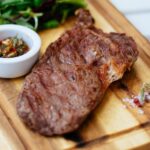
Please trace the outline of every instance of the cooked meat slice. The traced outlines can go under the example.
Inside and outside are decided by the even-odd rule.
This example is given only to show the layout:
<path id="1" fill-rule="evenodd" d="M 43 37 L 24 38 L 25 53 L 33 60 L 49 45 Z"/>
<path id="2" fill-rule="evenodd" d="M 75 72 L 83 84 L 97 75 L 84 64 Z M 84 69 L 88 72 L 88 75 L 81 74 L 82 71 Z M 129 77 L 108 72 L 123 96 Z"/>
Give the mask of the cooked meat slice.
<path id="1" fill-rule="evenodd" d="M 125 35 L 126 34 L 112 33 L 108 34 L 99 29 L 95 28 L 93 19 L 88 10 L 79 9 L 76 14 L 77 16 L 77 21 L 75 25 L 71 30 L 67 31 L 56 41 L 48 46 L 46 52 L 33 69 L 31 73 L 26 77 L 22 91 L 20 94 L 17 105 L 17 110 L 19 115 L 25 123 L 27 125 L 32 129 L 42 134 L 47 136 L 63 134 L 76 130 L 87 117 L 92 110 L 96 107 L 101 100 L 106 90 L 111 83 L 121 78 L 126 70 L 131 68 L 131 67 L 137 58 L 138 54 L 135 42 L 132 38 Z"/>

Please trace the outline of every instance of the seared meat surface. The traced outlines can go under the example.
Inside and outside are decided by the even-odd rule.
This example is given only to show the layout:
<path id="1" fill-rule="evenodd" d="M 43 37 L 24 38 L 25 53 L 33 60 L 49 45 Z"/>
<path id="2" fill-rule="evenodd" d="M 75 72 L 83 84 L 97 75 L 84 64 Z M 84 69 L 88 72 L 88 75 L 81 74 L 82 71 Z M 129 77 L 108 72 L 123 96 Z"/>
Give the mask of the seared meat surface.
<path id="1" fill-rule="evenodd" d="M 46 52 L 33 69 L 31 73 L 26 77 L 22 91 L 20 94 L 17 104 L 17 110 L 19 115 L 27 126 L 41 134 L 49 136 L 64 134 L 76 130 L 87 117 L 90 112 L 97 106 L 109 85 L 113 82 L 121 78 L 126 70 L 131 68 L 131 67 L 137 58 L 138 54 L 136 45 L 133 39 L 124 34 L 114 33 L 105 33 L 101 30 L 94 27 L 94 21 L 88 10 L 79 9 L 76 13 L 77 19 L 76 23 L 72 29 L 66 32 L 56 41 L 48 46 Z"/>

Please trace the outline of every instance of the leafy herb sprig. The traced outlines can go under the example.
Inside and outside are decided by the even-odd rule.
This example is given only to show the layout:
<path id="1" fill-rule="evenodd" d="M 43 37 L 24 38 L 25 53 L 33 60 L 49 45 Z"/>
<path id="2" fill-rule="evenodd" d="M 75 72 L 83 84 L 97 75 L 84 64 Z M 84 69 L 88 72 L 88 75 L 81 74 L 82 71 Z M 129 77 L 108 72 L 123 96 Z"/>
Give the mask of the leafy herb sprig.
<path id="1" fill-rule="evenodd" d="M 81 7 L 86 7 L 85 1 L 83 0 L 31 0 L 0 0 L 0 24 L 17 24 L 26 26 L 34 30 L 46 28 L 51 28 L 56 27 L 60 24 L 64 22 L 69 16 L 73 15 L 75 10 Z"/>

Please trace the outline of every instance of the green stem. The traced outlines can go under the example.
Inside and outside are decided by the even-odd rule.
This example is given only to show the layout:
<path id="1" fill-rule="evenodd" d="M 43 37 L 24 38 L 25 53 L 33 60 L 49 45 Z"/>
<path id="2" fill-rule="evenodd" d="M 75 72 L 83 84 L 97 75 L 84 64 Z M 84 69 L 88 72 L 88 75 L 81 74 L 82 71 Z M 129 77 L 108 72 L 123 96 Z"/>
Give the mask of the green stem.
<path id="1" fill-rule="evenodd" d="M 68 4 L 77 5 L 82 7 L 86 7 L 86 4 L 84 0 L 56 0 L 56 3 L 64 3 Z"/>
<path id="2" fill-rule="evenodd" d="M 36 30 L 38 27 L 38 18 L 35 16 L 33 17 L 34 21 L 34 29 Z"/>

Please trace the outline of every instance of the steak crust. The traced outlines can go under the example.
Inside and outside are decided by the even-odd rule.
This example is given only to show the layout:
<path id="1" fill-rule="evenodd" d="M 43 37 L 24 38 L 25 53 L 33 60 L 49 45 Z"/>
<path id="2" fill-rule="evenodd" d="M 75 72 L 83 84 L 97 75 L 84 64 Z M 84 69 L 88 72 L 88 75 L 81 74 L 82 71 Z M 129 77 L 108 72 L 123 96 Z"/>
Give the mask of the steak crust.
<path id="1" fill-rule="evenodd" d="M 88 10 L 80 9 L 76 13 L 77 19 L 76 23 L 72 29 L 66 32 L 57 40 L 49 45 L 46 52 L 30 73 L 25 79 L 24 85 L 17 102 L 17 112 L 27 126 L 41 134 L 48 136 L 64 134 L 75 130 L 79 127 L 89 114 L 98 104 L 101 100 L 106 90 L 111 83 L 121 78 L 126 70 L 129 70 L 137 58 L 138 53 L 135 41 L 130 37 L 126 36 L 125 34 L 113 33 L 106 34 L 101 30 L 94 27 L 94 20 Z"/>

